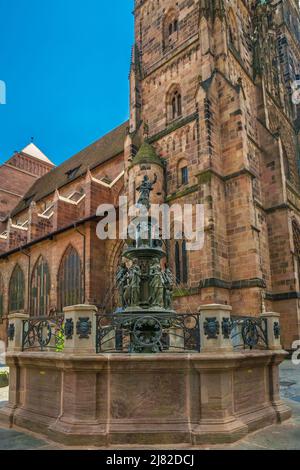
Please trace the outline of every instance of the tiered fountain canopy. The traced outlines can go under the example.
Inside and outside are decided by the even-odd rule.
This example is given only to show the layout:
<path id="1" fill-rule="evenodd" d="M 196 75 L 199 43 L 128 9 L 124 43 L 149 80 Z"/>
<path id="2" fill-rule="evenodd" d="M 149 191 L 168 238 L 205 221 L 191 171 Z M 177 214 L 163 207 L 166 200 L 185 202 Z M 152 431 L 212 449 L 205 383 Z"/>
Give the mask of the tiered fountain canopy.
<path id="1" fill-rule="evenodd" d="M 119 319 L 123 326 L 132 330 L 132 352 L 158 352 L 161 346 L 161 337 L 165 328 L 170 327 L 172 320 L 176 314 L 172 307 L 172 298 L 174 282 L 171 270 L 167 267 L 162 268 L 162 261 L 166 256 L 161 239 L 156 237 L 157 229 L 157 221 L 152 219 L 148 214 L 131 221 L 135 228 L 135 237 L 127 242 L 122 257 L 129 262 L 123 262 L 117 272 L 117 281 L 120 297 L 121 306 L 118 310 Z M 156 182 L 156 177 L 152 182 L 146 175 L 138 189 L 140 195 L 137 205 L 143 214 L 147 213 L 150 207 L 150 195 Z"/>

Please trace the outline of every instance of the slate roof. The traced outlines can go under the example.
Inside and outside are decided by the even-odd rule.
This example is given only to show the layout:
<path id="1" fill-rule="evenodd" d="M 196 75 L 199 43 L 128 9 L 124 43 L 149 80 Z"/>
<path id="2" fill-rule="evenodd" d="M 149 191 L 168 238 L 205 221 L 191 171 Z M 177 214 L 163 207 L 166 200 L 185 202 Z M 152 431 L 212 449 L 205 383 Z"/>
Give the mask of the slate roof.
<path id="1" fill-rule="evenodd" d="M 29 207 L 32 201 L 38 201 L 51 194 L 56 190 L 60 188 L 86 173 L 88 168 L 92 169 L 123 152 L 124 148 L 124 143 L 129 123 L 127 121 L 72 157 L 37 180 L 12 212 L 12 216 L 16 215 Z"/>

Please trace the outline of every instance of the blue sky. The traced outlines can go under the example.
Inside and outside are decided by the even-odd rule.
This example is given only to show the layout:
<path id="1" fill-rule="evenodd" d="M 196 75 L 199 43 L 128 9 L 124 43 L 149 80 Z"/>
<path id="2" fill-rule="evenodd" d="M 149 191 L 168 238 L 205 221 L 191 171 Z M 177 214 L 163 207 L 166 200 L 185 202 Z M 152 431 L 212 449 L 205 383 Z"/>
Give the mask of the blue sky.
<path id="1" fill-rule="evenodd" d="M 128 78 L 131 46 L 133 42 L 133 0 L 115 0 L 107 2 L 103 0 L 0 0 L 1 23 L 0 28 L 0 80 L 5 81 L 7 89 L 7 105 L 0 105 L 0 163 L 9 158 L 15 150 L 20 150 L 28 144 L 32 136 L 36 145 L 57 164 L 79 151 L 128 118 Z"/>

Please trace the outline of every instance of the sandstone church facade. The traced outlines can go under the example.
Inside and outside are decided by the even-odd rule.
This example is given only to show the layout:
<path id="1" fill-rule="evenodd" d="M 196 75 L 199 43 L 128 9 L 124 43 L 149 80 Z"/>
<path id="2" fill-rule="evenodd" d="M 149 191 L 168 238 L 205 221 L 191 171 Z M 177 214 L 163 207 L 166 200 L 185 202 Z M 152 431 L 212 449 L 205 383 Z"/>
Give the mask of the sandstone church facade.
<path id="1" fill-rule="evenodd" d="M 300 25 L 298 0 L 272 2 L 260 0 L 135 0 L 135 36 L 130 73 L 130 120 L 56 168 L 47 168 L 9 211 L 9 218 L 3 218 L 0 236 L 0 339 L 6 339 L 7 317 L 13 311 L 24 311 L 34 316 L 51 315 L 72 304 L 91 303 L 104 310 L 114 308 L 114 277 L 124 244 L 120 241 L 101 241 L 96 237 L 97 207 L 103 203 L 113 203 L 117 208 L 120 195 L 126 194 L 131 202 L 136 199 L 136 189 L 144 175 L 158 177 L 153 196 L 153 201 L 179 204 L 196 203 L 205 205 L 205 244 L 201 251 L 187 252 L 185 240 L 168 242 L 168 258 L 176 278 L 175 305 L 179 311 L 197 311 L 202 304 L 217 303 L 232 305 L 234 315 L 257 315 L 265 310 L 281 313 L 283 345 L 287 348 L 300 336 L 300 193 L 299 140 L 300 116 L 293 86 L 300 77 Z"/>

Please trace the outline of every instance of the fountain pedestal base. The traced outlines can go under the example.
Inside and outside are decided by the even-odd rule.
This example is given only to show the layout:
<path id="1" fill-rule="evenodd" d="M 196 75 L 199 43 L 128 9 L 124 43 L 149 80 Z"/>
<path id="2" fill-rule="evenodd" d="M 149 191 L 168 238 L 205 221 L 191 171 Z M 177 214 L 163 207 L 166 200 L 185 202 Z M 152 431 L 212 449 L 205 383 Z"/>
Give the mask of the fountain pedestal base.
<path id="1" fill-rule="evenodd" d="M 290 411 L 279 399 L 278 367 L 285 357 L 284 351 L 257 351 L 252 352 L 213 354 L 179 354 L 129 355 L 122 354 L 81 356 L 52 353 L 9 353 L 7 359 L 11 375 L 9 404 L 0 411 L 0 421 L 43 434 L 58 442 L 68 445 L 92 445 L 102 447 L 117 445 L 170 445 L 179 444 L 196 445 L 234 442 L 251 432 L 290 417 Z"/>

